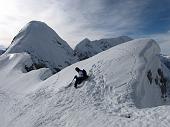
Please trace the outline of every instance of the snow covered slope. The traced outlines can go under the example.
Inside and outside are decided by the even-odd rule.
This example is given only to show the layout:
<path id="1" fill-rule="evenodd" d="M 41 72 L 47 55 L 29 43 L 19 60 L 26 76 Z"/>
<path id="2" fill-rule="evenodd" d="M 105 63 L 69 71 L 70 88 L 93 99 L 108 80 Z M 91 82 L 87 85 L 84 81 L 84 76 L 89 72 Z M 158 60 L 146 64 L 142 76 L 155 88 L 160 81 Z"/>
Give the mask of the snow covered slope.
<path id="1" fill-rule="evenodd" d="M 8 92 L 14 92 L 20 94 L 25 94 L 29 92 L 33 88 L 38 87 L 38 83 L 44 80 L 53 74 L 52 73 L 48 68 L 45 68 L 28 72 L 27 72 L 25 68 L 26 66 L 28 67 L 32 66 L 33 63 L 29 54 L 25 53 L 13 53 L 15 54 L 10 54 L 2 55 L 0 58 L 0 89 L 8 90 Z"/>
<path id="2" fill-rule="evenodd" d="M 69 45 L 62 39 L 58 36 L 56 32 L 49 27 L 44 23 L 39 21 L 31 21 L 16 35 L 8 49 L 7 48 L 6 54 L 9 53 L 17 53 L 26 52 L 31 55 L 31 57 L 35 63 L 40 64 L 46 64 L 44 65 L 54 70 L 58 71 L 67 66 L 75 62 L 76 62 L 76 58 L 73 55 L 73 51 Z"/>
<path id="3" fill-rule="evenodd" d="M 74 53 L 78 56 L 80 60 L 83 60 L 93 56 L 97 54 L 110 48 L 119 44 L 121 44 L 128 41 L 132 40 L 132 39 L 126 36 L 122 36 L 115 38 L 103 39 L 92 41 L 91 41 L 88 39 L 87 38 L 83 40 L 78 44 L 77 45 L 74 50 Z"/>
<path id="4" fill-rule="evenodd" d="M 127 127 L 148 126 L 155 127 L 169 126 L 170 122 L 170 101 L 163 102 L 161 98 L 161 94 L 159 86 L 156 85 L 154 81 L 150 85 L 147 75 L 148 70 L 152 70 L 153 78 L 157 75 L 157 69 L 161 67 L 161 63 L 164 71 L 164 67 L 160 60 L 159 55 L 160 49 L 155 41 L 148 39 L 138 39 L 116 46 L 98 54 L 86 60 L 74 64 L 62 70 L 44 81 L 35 82 L 38 86 L 28 93 L 24 94 L 22 98 L 18 98 L 16 93 L 11 90 L 9 94 L 8 89 L 1 89 L 0 96 L 1 103 L 0 104 L 0 124 L 4 127 L 78 127 Z M 67 87 L 76 73 L 74 69 L 77 66 L 86 70 L 91 74 L 89 80 L 82 83 L 80 89 L 75 89 L 73 86 Z M 0 82 L 4 79 L 0 77 Z M 32 77 L 28 77 L 28 82 Z M 5 62 L 8 60 L 0 60 Z M 164 72 L 167 76 L 168 72 Z M 23 85 L 21 81 L 19 85 Z"/>

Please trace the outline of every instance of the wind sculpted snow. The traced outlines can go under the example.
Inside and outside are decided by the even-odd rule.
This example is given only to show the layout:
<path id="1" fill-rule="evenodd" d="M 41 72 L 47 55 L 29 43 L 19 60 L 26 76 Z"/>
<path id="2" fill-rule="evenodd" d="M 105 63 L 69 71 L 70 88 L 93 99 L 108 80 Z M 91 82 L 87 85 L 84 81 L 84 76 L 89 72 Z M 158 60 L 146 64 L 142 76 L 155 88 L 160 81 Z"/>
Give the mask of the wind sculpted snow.
<path id="1" fill-rule="evenodd" d="M 111 127 L 116 126 L 129 127 L 143 126 L 160 127 L 169 125 L 170 117 L 169 118 L 170 111 L 169 100 L 166 102 L 162 102 L 160 88 L 154 82 L 150 84 L 147 78 L 147 71 L 151 70 L 153 74 L 153 78 L 156 74 L 157 68 L 161 67 L 161 63 L 158 55 L 161 50 L 155 41 L 148 39 L 138 39 L 114 47 L 86 60 L 76 63 L 66 68 L 44 81 L 37 82 L 32 86 L 32 90 L 25 94 L 19 93 L 23 96 L 19 98 L 15 92 L 10 92 L 6 89 L 1 90 L 1 97 L 0 112 L 4 115 L 0 117 L 0 122 L 3 127 L 81 127 Z M 82 88 L 76 89 L 73 86 L 67 87 L 70 83 L 76 74 L 74 68 L 77 66 L 86 70 L 92 74 L 89 79 L 81 84 Z M 32 79 L 29 76 L 27 80 Z M 21 87 L 22 83 L 20 83 Z"/>

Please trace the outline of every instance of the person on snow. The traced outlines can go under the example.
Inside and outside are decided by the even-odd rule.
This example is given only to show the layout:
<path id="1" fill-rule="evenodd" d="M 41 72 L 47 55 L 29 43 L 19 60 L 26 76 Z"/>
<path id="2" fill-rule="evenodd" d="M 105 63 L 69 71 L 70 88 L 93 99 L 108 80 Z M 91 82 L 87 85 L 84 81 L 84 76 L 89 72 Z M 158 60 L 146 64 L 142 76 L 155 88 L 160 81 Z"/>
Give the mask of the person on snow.
<path id="1" fill-rule="evenodd" d="M 160 82 L 159 85 L 161 90 L 162 96 L 160 97 L 164 98 L 168 96 L 166 94 L 167 90 L 166 85 L 167 80 L 164 76 L 163 72 L 160 68 L 158 69 L 159 81 Z"/>
<path id="2" fill-rule="evenodd" d="M 87 72 L 83 69 L 84 70 L 82 70 L 77 67 L 74 69 L 77 71 L 79 75 L 77 77 L 77 75 L 73 78 L 76 79 L 74 86 L 76 88 L 78 88 L 77 85 L 82 83 L 84 80 L 88 78 Z"/>

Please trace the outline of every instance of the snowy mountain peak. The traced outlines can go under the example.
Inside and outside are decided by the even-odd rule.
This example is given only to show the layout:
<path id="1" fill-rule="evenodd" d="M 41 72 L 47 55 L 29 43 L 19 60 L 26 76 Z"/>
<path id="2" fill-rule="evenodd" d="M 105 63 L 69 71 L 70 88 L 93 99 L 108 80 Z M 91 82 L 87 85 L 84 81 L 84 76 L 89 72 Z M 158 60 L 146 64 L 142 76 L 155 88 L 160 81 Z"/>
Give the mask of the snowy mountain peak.
<path id="1" fill-rule="evenodd" d="M 31 21 L 27 24 L 31 24 L 29 25 L 34 24 L 38 24 L 41 25 L 39 24 L 46 25 L 46 23 L 39 21 L 33 20 Z"/>
<path id="2" fill-rule="evenodd" d="M 19 32 L 19 34 L 18 34 L 14 37 L 13 42 L 21 36 L 26 36 L 27 34 L 27 37 L 29 33 L 30 34 L 33 36 L 34 34 L 34 37 L 36 37 L 36 35 L 39 35 L 37 38 L 35 38 L 33 39 L 38 39 L 39 36 L 40 36 L 41 38 L 42 33 L 45 33 L 46 35 L 47 37 L 47 35 L 51 37 L 57 37 L 57 40 L 62 42 L 63 43 L 67 43 L 62 39 L 61 39 L 57 33 L 45 23 L 40 21 L 31 21 L 25 25 Z M 49 43 L 44 41 L 43 41 L 40 43 Z M 33 42 L 28 42 L 27 40 L 27 43 L 31 43 Z M 26 43 L 25 41 L 24 43 Z M 38 43 L 37 41 L 36 43 Z M 23 41 L 22 42 L 23 44 Z"/>
<path id="3" fill-rule="evenodd" d="M 67 43 L 67 42 L 60 38 L 58 34 L 51 28 L 46 24 L 42 22 L 38 21 L 31 21 L 22 29 L 20 31 L 14 38 L 11 44 L 5 53 L 17 53 L 26 52 L 31 55 L 31 57 L 35 63 L 42 64 L 42 62 L 45 66 L 55 70 L 58 71 L 67 66 L 75 62 L 76 62 L 76 58 L 73 55 L 73 50 Z"/>
<path id="4" fill-rule="evenodd" d="M 86 38 L 84 39 L 79 43 L 84 42 L 90 42 L 90 39 Z"/>
<path id="5" fill-rule="evenodd" d="M 130 40 L 129 41 L 133 39 L 127 36 L 121 36 L 119 37 L 118 38 L 126 40 Z"/>
<path id="6" fill-rule="evenodd" d="M 95 55 L 112 47 L 125 42 L 132 40 L 130 37 L 126 36 L 119 36 L 121 37 L 113 38 L 107 38 L 98 40 L 90 41 L 89 39 L 85 39 L 83 40 L 79 43 L 77 45 L 75 48 L 74 53 L 78 56 L 80 60 L 82 60 L 86 59 Z"/>
<path id="7" fill-rule="evenodd" d="M 27 23 L 26 27 L 27 27 L 36 26 L 34 25 L 39 26 L 47 26 L 47 24 L 43 22 L 39 21 L 29 21 L 31 22 Z"/>

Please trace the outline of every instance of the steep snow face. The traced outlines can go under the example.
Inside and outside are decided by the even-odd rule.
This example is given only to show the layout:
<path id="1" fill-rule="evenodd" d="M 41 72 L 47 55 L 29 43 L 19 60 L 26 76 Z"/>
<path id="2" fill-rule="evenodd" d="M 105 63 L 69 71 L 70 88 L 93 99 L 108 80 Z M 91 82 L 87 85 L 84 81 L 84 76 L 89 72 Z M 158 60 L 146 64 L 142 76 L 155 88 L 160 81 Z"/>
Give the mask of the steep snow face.
<path id="1" fill-rule="evenodd" d="M 79 58 L 81 60 L 83 60 L 93 56 L 97 54 L 110 48 L 119 44 L 121 44 L 128 41 L 132 40 L 132 39 L 126 36 L 119 36 L 121 37 L 107 39 L 103 39 L 99 40 L 91 41 L 88 39 L 87 38 L 83 40 L 75 47 L 74 52 Z"/>
<path id="2" fill-rule="evenodd" d="M 41 82 L 52 75 L 52 73 L 50 69 L 45 68 L 31 71 L 27 73 L 26 74 L 25 66 L 30 67 L 28 66 L 32 66 L 33 63 L 29 54 L 25 53 L 15 53 L 11 54 L 4 54 L 0 56 L 0 115 L 0 126 L 3 127 L 7 126 L 7 124 L 10 124 L 5 120 L 7 120 L 11 117 L 10 116 L 4 117 L 5 116 L 9 113 L 8 111 L 9 107 L 15 103 L 21 98 L 32 91 L 35 91 L 35 89 L 40 87 L 39 84 Z"/>
<path id="3" fill-rule="evenodd" d="M 148 39 L 138 39 L 116 46 L 98 54 L 95 56 L 83 61 L 74 64 L 62 70 L 58 73 L 52 76 L 43 82 L 39 82 L 39 88 L 36 89 L 28 94 L 23 98 L 13 102 L 8 106 L 4 107 L 3 103 L 6 101 L 2 101 L 0 108 L 3 115 L 0 116 L 1 125 L 11 127 L 17 127 L 21 126 L 30 127 L 57 127 L 55 126 L 64 127 L 108 127 L 121 126 L 125 127 L 148 126 L 156 127 L 157 126 L 161 127 L 169 123 L 170 106 L 158 106 L 163 104 L 161 97 L 161 92 L 159 86 L 154 83 L 154 78 L 157 74 L 157 69 L 161 67 L 161 63 L 158 55 L 161 50 L 155 41 Z M 86 70 L 91 75 L 89 79 L 81 84 L 79 89 L 75 89 L 73 86 L 67 87 L 76 73 L 74 69 L 77 66 Z M 151 70 L 153 77 L 153 81 L 150 85 L 147 75 L 148 70 Z M 7 99 L 3 96 L 0 96 L 2 100 Z M 170 104 L 168 100 L 166 105 Z M 8 95 L 7 91 L 4 95 Z M 161 117 L 165 118 L 163 121 Z"/>
<path id="4" fill-rule="evenodd" d="M 54 69 L 54 68 L 58 71 L 67 66 L 75 62 L 76 62 L 76 58 L 73 55 L 73 51 L 69 45 L 62 39 L 56 34 L 57 33 L 45 24 L 45 23 L 37 21 L 32 21 L 26 25 L 13 40 L 11 44 L 5 53 L 17 53 L 26 52 L 31 55 L 32 58 L 35 63 L 45 64 L 48 67 Z"/>

